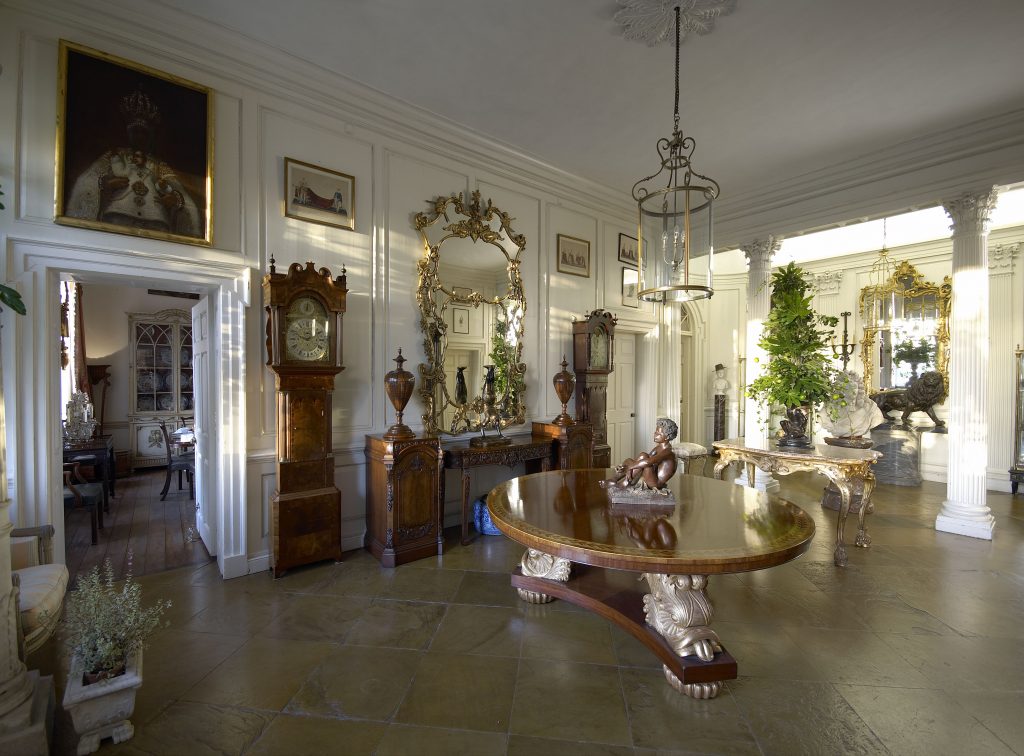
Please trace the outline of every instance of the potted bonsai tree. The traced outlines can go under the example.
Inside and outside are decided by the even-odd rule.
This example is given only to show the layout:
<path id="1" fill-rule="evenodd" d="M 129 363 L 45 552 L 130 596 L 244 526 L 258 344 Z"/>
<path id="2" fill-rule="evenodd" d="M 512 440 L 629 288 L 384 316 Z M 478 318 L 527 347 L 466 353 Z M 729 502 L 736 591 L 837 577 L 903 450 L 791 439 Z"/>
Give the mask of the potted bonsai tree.
<path id="1" fill-rule="evenodd" d="M 838 324 L 837 317 L 817 315 L 812 308 L 811 284 L 806 280 L 802 269 L 792 263 L 772 273 L 771 311 L 765 322 L 759 345 L 767 354 L 769 361 L 764 373 L 752 382 L 747 395 L 771 405 L 783 405 L 786 409 L 786 420 L 781 421 L 784 435 L 779 441 L 780 446 L 808 447 L 811 443 L 806 430 L 811 407 L 833 397 L 832 385 L 836 369 L 826 355 L 832 328 Z"/>
<path id="2" fill-rule="evenodd" d="M 134 708 L 135 695 L 142 682 L 142 650 L 148 637 L 161 625 L 161 615 L 172 603 L 163 599 L 145 610 L 141 605 L 141 588 L 129 574 L 120 587 L 116 587 L 111 562 L 107 559 L 101 572 L 97 566 L 78 579 L 76 589 L 68 594 L 63 629 L 65 640 L 73 653 L 63 703 L 80 737 L 77 752 L 80 756 L 94 752 L 104 737 L 112 737 L 116 744 L 132 737 L 134 730 L 129 720 Z"/>

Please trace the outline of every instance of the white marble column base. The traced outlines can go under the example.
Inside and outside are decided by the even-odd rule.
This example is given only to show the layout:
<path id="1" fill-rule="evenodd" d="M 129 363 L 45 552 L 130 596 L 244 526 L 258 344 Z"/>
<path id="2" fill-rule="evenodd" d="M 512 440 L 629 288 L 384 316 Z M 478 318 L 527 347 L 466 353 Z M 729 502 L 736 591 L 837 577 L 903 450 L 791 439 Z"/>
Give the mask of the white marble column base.
<path id="1" fill-rule="evenodd" d="M 54 683 L 52 676 L 41 677 L 36 669 L 26 673 L 33 691 L 32 696 L 17 710 L 8 713 L 8 718 L 18 720 L 17 724 L 11 723 L 11 727 L 6 727 L 4 721 L 0 719 L 0 753 L 30 756 L 48 756 L 53 728 L 55 705 Z"/>
<path id="2" fill-rule="evenodd" d="M 973 514 L 950 513 L 946 510 L 959 508 L 955 503 L 947 501 L 943 503 L 943 511 L 936 517 L 935 528 L 938 531 L 992 541 L 995 524 L 994 518 L 989 512 Z"/>
<path id="3" fill-rule="evenodd" d="M 760 491 L 770 493 L 777 493 L 780 489 L 779 481 L 770 474 L 757 468 L 755 472 L 755 478 L 753 488 Z M 733 482 L 738 485 L 748 486 L 748 481 L 746 471 L 746 466 L 742 465 L 742 472 L 735 478 Z"/>

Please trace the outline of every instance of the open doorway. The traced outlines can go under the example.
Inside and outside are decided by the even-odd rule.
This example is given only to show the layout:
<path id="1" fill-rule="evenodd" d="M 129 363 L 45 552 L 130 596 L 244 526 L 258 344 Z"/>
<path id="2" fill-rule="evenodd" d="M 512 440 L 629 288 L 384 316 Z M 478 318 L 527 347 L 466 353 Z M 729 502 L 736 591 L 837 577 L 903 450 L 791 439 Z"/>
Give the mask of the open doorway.
<path id="1" fill-rule="evenodd" d="M 62 303 L 62 337 L 65 332 L 64 311 L 68 311 L 70 349 L 62 344 L 61 377 L 61 407 L 74 395 L 86 395 L 93 414 L 93 436 L 75 441 L 66 427 L 63 440 L 63 471 L 56 471 L 60 483 L 80 506 L 63 508 L 66 563 L 72 578 L 109 559 L 117 579 L 130 572 L 137 576 L 208 561 L 213 547 L 209 498 L 204 484 L 209 476 L 209 353 L 208 292 L 153 287 L 121 276 L 65 274 L 59 286 Z M 96 536 L 91 532 L 96 489 L 104 489 L 101 510 L 94 516 L 104 527 Z M 199 308 L 199 334 L 193 322 L 193 307 Z M 204 470 L 202 482 L 195 470 Z"/>
<path id="2" fill-rule="evenodd" d="M 245 470 L 246 460 L 245 414 L 245 312 L 249 302 L 251 269 L 242 263 L 218 262 L 159 255 L 129 254 L 119 249 L 91 248 L 86 250 L 11 238 L 7 250 L 7 272 L 21 290 L 31 317 L 12 320 L 3 342 L 4 360 L 14 368 L 3 375 L 8 401 L 8 441 L 16 490 L 17 523 L 24 525 L 51 523 L 55 526 L 55 559 L 65 561 L 62 485 L 55 485 L 61 479 L 62 457 L 59 369 L 60 300 L 58 283 L 69 276 L 86 283 L 127 284 L 200 293 L 210 297 L 210 407 L 208 416 L 217 420 L 211 424 L 209 492 L 210 553 L 216 556 L 220 573 L 227 578 L 247 574 Z"/>

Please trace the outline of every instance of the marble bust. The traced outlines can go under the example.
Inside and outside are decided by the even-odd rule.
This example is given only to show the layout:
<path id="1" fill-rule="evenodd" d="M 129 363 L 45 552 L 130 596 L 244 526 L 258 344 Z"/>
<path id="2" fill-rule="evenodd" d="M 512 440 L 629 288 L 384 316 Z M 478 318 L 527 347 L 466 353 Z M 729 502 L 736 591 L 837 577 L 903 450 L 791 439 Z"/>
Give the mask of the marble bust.
<path id="1" fill-rule="evenodd" d="M 858 437 L 866 435 L 872 428 L 884 422 L 885 417 L 874 402 L 867 396 L 861 377 L 852 371 L 844 371 L 835 385 L 840 398 L 834 399 L 823 407 L 820 417 L 822 427 L 832 435 L 838 437 Z"/>

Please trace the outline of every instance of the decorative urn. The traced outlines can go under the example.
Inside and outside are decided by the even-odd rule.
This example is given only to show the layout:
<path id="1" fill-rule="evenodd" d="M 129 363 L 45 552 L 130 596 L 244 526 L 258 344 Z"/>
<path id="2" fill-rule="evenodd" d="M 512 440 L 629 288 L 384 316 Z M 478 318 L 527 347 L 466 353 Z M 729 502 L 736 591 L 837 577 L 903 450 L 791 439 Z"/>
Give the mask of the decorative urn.
<path id="1" fill-rule="evenodd" d="M 406 360 L 402 355 L 400 347 L 395 360 L 397 367 L 385 375 L 385 389 L 388 397 L 396 411 L 396 422 L 382 435 L 385 440 L 402 440 L 414 438 L 415 434 L 403 421 L 404 410 L 413 393 L 415 381 L 411 372 L 404 370 L 403 364 Z"/>

